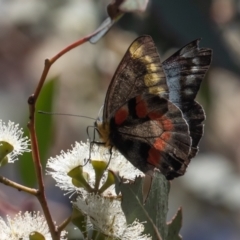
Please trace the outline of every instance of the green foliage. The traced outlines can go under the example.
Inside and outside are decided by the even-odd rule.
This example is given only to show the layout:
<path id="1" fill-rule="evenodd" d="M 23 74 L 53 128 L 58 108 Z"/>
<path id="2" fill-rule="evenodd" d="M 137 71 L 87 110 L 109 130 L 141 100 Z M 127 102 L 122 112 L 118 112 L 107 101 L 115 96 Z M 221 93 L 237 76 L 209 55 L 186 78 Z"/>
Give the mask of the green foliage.
<path id="1" fill-rule="evenodd" d="M 3 141 L 0 141 L 0 167 L 1 167 L 7 164 L 8 163 L 8 159 L 7 154 L 8 154 L 14 150 L 13 146 L 7 142 Z"/>
<path id="2" fill-rule="evenodd" d="M 182 238 L 179 234 L 182 224 L 182 209 L 180 208 L 179 207 L 178 211 L 171 221 L 168 224 L 168 233 L 167 240 L 181 240 Z"/>
<path id="3" fill-rule="evenodd" d="M 52 112 L 53 103 L 56 86 L 57 78 L 54 78 L 48 81 L 47 81 L 42 90 L 37 102 L 36 106 L 36 130 L 39 147 L 40 156 L 42 163 L 43 168 L 45 168 L 47 157 L 48 152 L 51 147 L 53 132 L 52 115 L 47 115 L 39 114 L 37 111 L 41 110 L 49 112 Z M 33 167 L 32 156 L 31 154 L 25 154 L 20 158 L 19 165 L 20 173 L 24 184 L 28 186 L 34 186 L 36 182 L 34 166 Z M 28 128 L 24 131 L 29 135 Z"/>
<path id="4" fill-rule="evenodd" d="M 92 190 L 91 186 L 88 183 L 88 181 L 89 177 L 87 173 L 82 170 L 84 169 L 80 166 L 76 167 L 68 172 L 68 176 L 72 178 L 72 184 L 77 187 L 81 187 L 85 189 L 86 191 L 91 192 Z"/>
<path id="5" fill-rule="evenodd" d="M 125 215 L 129 224 L 133 222 L 135 219 L 139 219 L 139 221 L 144 223 L 145 229 L 145 233 L 151 235 L 152 239 L 173 240 L 180 240 L 179 231 L 181 227 L 182 217 L 180 209 L 172 221 L 167 225 L 166 221 L 168 209 L 168 196 L 170 188 L 170 184 L 162 174 L 156 171 L 153 178 L 150 192 L 145 204 L 143 204 L 143 195 L 142 191 L 143 181 L 145 181 L 140 178 L 136 179 L 134 183 L 130 184 L 117 184 L 117 191 L 121 191 L 123 196 L 122 199 L 122 208 Z"/>
<path id="6" fill-rule="evenodd" d="M 145 205 L 143 205 L 142 183 L 142 179 L 138 178 L 133 184 L 120 184 L 118 187 L 121 192 L 123 196 L 122 203 L 122 208 L 125 215 L 129 224 L 133 222 L 135 219 L 139 219 L 140 222 L 147 222 L 144 224 L 145 228 L 145 233 L 150 234 L 153 239 L 161 239 L 159 236 L 160 234 L 163 240 L 166 239 L 167 234 L 167 230 L 166 219 L 168 208 L 168 203 L 169 183 L 163 175 L 157 172 L 155 172 L 152 183 L 151 189 L 147 200 Z"/>
<path id="7" fill-rule="evenodd" d="M 52 117 L 53 116 L 49 115 L 40 114 L 36 112 L 36 130 L 39 143 L 39 147 L 40 155 L 42 161 L 42 165 L 45 166 L 47 161 L 48 152 L 51 147 L 53 132 L 54 127 L 52 123 Z M 57 77 L 47 81 L 47 82 L 44 86 L 41 92 L 41 94 L 37 102 L 36 107 L 36 111 L 41 110 L 47 111 L 48 112 L 52 112 L 53 110 L 53 105 L 54 95 L 58 78 Z"/>
<path id="8" fill-rule="evenodd" d="M 36 232 L 32 232 L 29 237 L 29 240 L 45 240 L 45 238 L 41 233 L 34 231 Z"/>
<path id="9" fill-rule="evenodd" d="M 84 236 L 85 239 L 88 235 L 87 228 L 87 218 L 82 212 L 77 209 L 78 208 L 73 207 L 72 215 L 71 220 L 74 225 L 79 229 Z"/>

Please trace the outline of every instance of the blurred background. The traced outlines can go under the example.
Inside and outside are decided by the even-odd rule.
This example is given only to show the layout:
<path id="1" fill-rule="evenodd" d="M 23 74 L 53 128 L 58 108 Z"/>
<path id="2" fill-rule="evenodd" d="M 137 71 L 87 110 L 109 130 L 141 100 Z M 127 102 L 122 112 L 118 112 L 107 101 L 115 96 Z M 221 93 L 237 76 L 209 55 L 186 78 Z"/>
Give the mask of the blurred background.
<path id="1" fill-rule="evenodd" d="M 181 232 L 184 240 L 235 240 L 240 239 L 240 0 L 211 0 L 205 1 L 177 0 L 151 0 L 146 12 L 125 15 L 109 32 L 104 38 L 94 45 L 87 43 L 66 54 L 53 65 L 48 76 L 49 81 L 39 100 L 38 110 L 76 114 L 96 118 L 103 103 L 107 88 L 117 66 L 131 42 L 139 35 L 148 34 L 152 36 L 158 47 L 161 59 L 164 60 L 182 46 L 197 38 L 202 38 L 201 47 L 213 48 L 213 62 L 198 95 L 198 101 L 203 105 L 206 112 L 205 133 L 200 145 L 200 152 L 192 161 L 185 175 L 173 181 L 170 194 L 169 221 L 181 205 L 183 209 L 183 226 Z M 26 129 L 28 119 L 28 110 L 27 99 L 35 90 L 43 68 L 44 59 L 52 57 L 68 45 L 94 31 L 107 16 L 106 7 L 110 1 L 84 0 L 20 0 L 0 0 L 0 118 L 6 122 L 10 119 Z M 49 158 L 69 149 L 74 142 L 87 139 L 86 126 L 93 126 L 93 121 L 75 117 L 38 115 L 38 132 L 43 143 L 40 147 L 43 163 Z M 39 206 L 32 197 L 1 185 L 0 192 L 1 200 L 0 215 L 15 213 L 21 210 L 37 210 Z M 34 172 L 30 154 L 15 164 L 6 166 L 0 170 L 0 174 L 25 184 L 34 186 Z M 71 212 L 66 203 L 70 199 L 54 186 L 55 182 L 46 175 L 47 193 L 54 218 L 59 223 Z"/>

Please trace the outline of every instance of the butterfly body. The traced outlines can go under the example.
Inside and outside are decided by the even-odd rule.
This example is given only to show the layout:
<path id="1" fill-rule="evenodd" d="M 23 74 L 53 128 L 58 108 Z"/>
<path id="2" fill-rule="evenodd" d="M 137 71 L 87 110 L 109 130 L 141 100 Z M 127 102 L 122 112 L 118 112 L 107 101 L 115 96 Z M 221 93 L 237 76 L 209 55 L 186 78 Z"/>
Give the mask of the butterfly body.
<path id="1" fill-rule="evenodd" d="M 157 168 L 165 175 L 167 179 L 172 179 L 184 174 L 191 158 L 196 155 L 198 143 L 202 135 L 203 129 L 202 123 L 205 117 L 202 107 L 198 103 L 194 101 L 204 75 L 207 70 L 211 60 L 211 49 L 198 50 L 198 41 L 193 42 L 180 50 L 162 64 L 152 39 L 148 36 L 143 36 L 136 39 L 129 48 L 117 69 L 108 89 L 103 110 L 103 120 L 95 122 L 101 138 L 107 147 L 114 147 L 120 151 L 132 164 L 144 172 Z"/>

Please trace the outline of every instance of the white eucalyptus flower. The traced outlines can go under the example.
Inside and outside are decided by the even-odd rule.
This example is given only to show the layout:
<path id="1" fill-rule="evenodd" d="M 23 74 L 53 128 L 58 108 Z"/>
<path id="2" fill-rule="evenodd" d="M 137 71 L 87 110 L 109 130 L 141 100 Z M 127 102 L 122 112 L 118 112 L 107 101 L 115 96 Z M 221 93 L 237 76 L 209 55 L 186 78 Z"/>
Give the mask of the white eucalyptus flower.
<path id="1" fill-rule="evenodd" d="M 38 212 L 27 212 L 23 213 L 19 212 L 14 218 L 7 216 L 6 221 L 4 221 L 0 216 L 0 239 L 3 240 L 18 240 L 20 239 L 25 240 L 29 240 L 30 233 L 31 234 L 36 233 L 42 235 L 45 239 L 46 240 L 52 240 L 47 223 L 44 217 Z M 66 231 L 62 231 L 60 240 L 67 239 L 66 236 L 67 232 Z"/>
<path id="2" fill-rule="evenodd" d="M 109 198 L 94 194 L 89 194 L 84 198 L 78 197 L 76 201 L 72 204 L 81 211 L 88 216 L 94 228 L 99 231 L 106 235 L 117 239 L 126 240 L 130 240 L 134 239 L 139 240 L 148 240 L 153 239 L 149 235 L 143 234 L 144 229 L 144 225 L 137 220 L 135 220 L 132 224 L 128 225 L 124 214 L 121 207 L 121 200 L 114 198 Z"/>
<path id="3" fill-rule="evenodd" d="M 22 128 L 19 128 L 19 124 L 16 124 L 10 121 L 9 121 L 7 125 L 0 119 L 0 142 L 6 142 L 12 146 L 13 147 L 13 151 L 12 151 L 7 155 L 9 164 L 10 163 L 12 163 L 17 160 L 18 160 L 18 156 L 24 154 L 22 153 L 27 152 L 32 151 L 27 147 L 30 145 L 28 137 L 23 137 L 23 132 Z"/>
<path id="4" fill-rule="evenodd" d="M 91 150 L 91 156 L 89 155 L 90 151 L 90 146 L 89 142 L 85 143 L 81 142 L 81 143 L 76 142 L 72 149 L 66 152 L 62 151 L 60 155 L 59 155 L 54 158 L 50 158 L 47 163 L 47 174 L 51 175 L 55 179 L 57 183 L 56 185 L 68 193 L 72 193 L 79 192 L 83 194 L 87 193 L 84 188 L 76 186 L 72 182 L 72 178 L 67 174 L 72 170 L 78 167 L 78 166 L 82 166 L 82 170 L 87 177 L 86 178 L 87 183 L 94 189 L 95 183 L 95 174 L 96 172 L 93 167 L 92 163 L 97 161 L 104 162 L 106 167 L 111 170 L 118 173 L 120 177 L 130 180 L 134 180 L 136 176 L 145 176 L 142 172 L 137 169 L 118 152 L 113 150 L 111 155 L 109 150 L 101 145 L 94 144 Z M 114 186 L 110 186 L 104 193 L 104 195 L 116 195 Z M 100 181 L 99 188 L 104 184 L 106 180 L 108 175 L 108 171 L 106 170 L 103 175 Z M 91 161 L 88 161 L 89 157 L 91 157 Z"/>

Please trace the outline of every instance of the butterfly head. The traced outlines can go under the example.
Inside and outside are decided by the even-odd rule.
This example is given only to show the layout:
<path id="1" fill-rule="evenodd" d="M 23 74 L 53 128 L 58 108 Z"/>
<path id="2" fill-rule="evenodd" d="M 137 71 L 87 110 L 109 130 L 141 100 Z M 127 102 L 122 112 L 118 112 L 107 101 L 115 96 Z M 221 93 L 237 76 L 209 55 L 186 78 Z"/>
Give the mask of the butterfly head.
<path id="1" fill-rule="evenodd" d="M 99 134 L 100 139 L 102 140 L 106 147 L 111 147 L 112 145 L 110 141 L 110 137 L 109 139 L 110 133 L 110 126 L 108 122 L 104 122 L 102 121 L 98 118 L 95 123 L 95 126 Z"/>
<path id="2" fill-rule="evenodd" d="M 110 143 L 109 137 L 110 133 L 110 129 L 109 124 L 108 122 L 103 120 L 102 114 L 104 107 L 105 106 L 102 106 L 99 111 L 98 116 L 94 124 L 95 128 L 95 130 L 96 128 L 100 138 L 107 148 L 112 146 Z"/>

